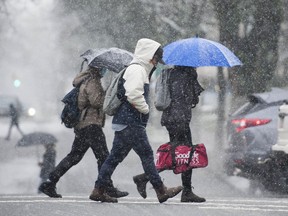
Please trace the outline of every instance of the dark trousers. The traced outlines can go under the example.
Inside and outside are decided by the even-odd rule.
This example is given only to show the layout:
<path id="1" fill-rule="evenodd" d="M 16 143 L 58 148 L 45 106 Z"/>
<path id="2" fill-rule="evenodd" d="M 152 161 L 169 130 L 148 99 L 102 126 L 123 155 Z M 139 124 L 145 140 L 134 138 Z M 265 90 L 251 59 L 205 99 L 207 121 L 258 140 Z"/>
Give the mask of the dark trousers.
<path id="1" fill-rule="evenodd" d="M 24 135 L 20 128 L 19 127 L 18 121 L 14 121 L 12 120 L 9 127 L 7 137 L 6 135 L 6 139 L 10 139 L 11 131 L 12 131 L 12 127 L 14 126 L 18 129 L 19 133 L 23 136 Z"/>
<path id="2" fill-rule="evenodd" d="M 97 125 L 91 125 L 79 130 L 75 130 L 75 138 L 70 153 L 58 164 L 54 170 L 50 173 L 49 178 L 51 182 L 57 183 L 62 176 L 73 166 L 79 163 L 89 148 L 90 147 L 94 154 L 98 164 L 98 173 L 109 153 L 108 148 L 107 148 L 105 136 L 101 127 Z M 112 181 L 110 180 L 109 183 L 111 187 Z"/>
<path id="3" fill-rule="evenodd" d="M 113 146 L 110 154 L 100 170 L 97 181 L 95 183 L 95 187 L 107 187 L 107 183 L 111 177 L 118 164 L 122 162 L 131 150 L 132 148 L 140 158 L 145 173 L 148 177 L 150 181 L 154 188 L 159 188 L 163 183 L 156 169 L 154 162 L 154 158 L 153 151 L 149 143 L 145 128 L 138 126 L 127 126 L 124 130 L 115 132 L 115 136 L 113 142 Z"/>
<path id="4" fill-rule="evenodd" d="M 191 131 L 189 125 L 189 123 L 181 124 L 167 125 L 165 126 L 169 134 L 170 142 L 174 143 L 178 143 L 178 144 L 191 146 L 192 144 L 192 138 Z M 192 170 L 189 170 L 181 174 L 182 185 L 184 188 L 184 190 L 191 190 L 192 176 Z"/>

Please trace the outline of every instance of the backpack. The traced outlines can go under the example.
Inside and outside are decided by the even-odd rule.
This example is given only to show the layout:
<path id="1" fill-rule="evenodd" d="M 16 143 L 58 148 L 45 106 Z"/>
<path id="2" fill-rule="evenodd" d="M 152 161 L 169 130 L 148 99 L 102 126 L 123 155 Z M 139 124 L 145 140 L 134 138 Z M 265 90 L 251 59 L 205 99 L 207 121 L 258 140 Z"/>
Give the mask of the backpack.
<path id="1" fill-rule="evenodd" d="M 81 84 L 89 78 L 91 77 L 89 76 L 83 80 L 78 86 L 74 87 L 71 91 L 67 93 L 61 101 L 65 104 L 61 114 L 61 123 L 65 125 L 68 128 L 72 128 L 76 126 L 79 122 L 81 115 L 81 111 L 78 107 L 78 97 Z"/>
<path id="2" fill-rule="evenodd" d="M 155 100 L 154 104 L 157 110 L 159 111 L 163 111 L 170 105 L 171 101 L 169 86 L 169 84 L 170 70 L 163 70 L 160 74 L 156 82 L 155 91 Z"/>
<path id="3" fill-rule="evenodd" d="M 116 113 L 119 107 L 123 102 L 124 101 L 123 98 L 121 99 L 118 98 L 118 90 L 119 80 L 123 77 L 124 73 L 125 72 L 127 67 L 123 68 L 112 81 L 106 91 L 105 97 L 103 105 L 103 110 L 107 115 L 112 116 Z"/>

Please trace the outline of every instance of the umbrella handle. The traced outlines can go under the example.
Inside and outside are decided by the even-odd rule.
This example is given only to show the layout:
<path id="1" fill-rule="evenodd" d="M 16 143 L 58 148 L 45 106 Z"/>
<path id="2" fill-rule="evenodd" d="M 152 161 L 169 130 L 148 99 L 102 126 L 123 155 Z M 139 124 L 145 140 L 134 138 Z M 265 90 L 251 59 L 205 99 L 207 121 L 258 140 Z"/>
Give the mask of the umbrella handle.
<path id="1" fill-rule="evenodd" d="M 36 149 L 37 162 L 40 163 L 41 161 L 40 155 L 39 146 L 37 146 Z"/>

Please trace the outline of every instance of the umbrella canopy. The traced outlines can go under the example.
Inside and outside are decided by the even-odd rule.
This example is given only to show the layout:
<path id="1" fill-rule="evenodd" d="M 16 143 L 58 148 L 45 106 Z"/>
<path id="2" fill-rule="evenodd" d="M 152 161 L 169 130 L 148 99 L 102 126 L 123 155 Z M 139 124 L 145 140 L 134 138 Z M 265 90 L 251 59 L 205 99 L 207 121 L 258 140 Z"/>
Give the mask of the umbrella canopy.
<path id="1" fill-rule="evenodd" d="M 242 62 L 226 47 L 219 43 L 209 40 L 201 38 L 195 37 L 193 38 L 183 39 L 169 44 L 164 47 L 164 54 L 163 59 L 167 65 L 172 65 L 187 66 L 196 67 L 209 66 L 232 67 L 238 65 L 242 65 Z"/>
<path id="2" fill-rule="evenodd" d="M 57 140 L 52 134 L 41 132 L 35 132 L 23 136 L 18 142 L 16 146 L 21 147 L 26 147 L 34 145 L 42 145 L 53 144 L 57 142 Z"/>
<path id="3" fill-rule="evenodd" d="M 131 62 L 133 58 L 133 54 L 130 52 L 126 50 L 114 47 L 106 49 L 105 48 L 99 49 L 90 49 L 81 55 L 85 60 L 87 60 L 89 66 L 90 66 L 98 68 L 105 68 L 109 70 L 117 73 L 119 72 L 127 65 Z"/>

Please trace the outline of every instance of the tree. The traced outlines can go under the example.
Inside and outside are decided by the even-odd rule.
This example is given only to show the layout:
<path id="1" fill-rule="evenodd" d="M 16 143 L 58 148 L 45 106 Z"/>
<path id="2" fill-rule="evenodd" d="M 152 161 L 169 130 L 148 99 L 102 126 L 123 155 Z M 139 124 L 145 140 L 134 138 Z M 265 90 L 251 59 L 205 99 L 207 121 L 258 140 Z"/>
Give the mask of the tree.
<path id="1" fill-rule="evenodd" d="M 278 42 L 282 12 L 281 2 L 268 0 L 262 1 L 252 1 L 248 0 L 242 1 L 216 0 L 212 0 L 217 16 L 219 22 L 220 42 L 236 53 L 240 58 L 244 64 L 238 71 L 229 68 L 229 77 L 232 84 L 232 89 L 234 97 L 233 104 L 237 104 L 237 97 L 256 92 L 262 92 L 268 90 L 271 85 L 272 78 L 275 72 L 278 56 Z M 218 82 L 220 88 L 218 106 L 218 125 L 222 125 L 225 119 L 225 96 L 226 82 L 221 67 L 218 72 Z M 223 127 L 218 127 L 219 131 L 215 134 L 223 134 Z M 223 141 L 223 136 L 218 138 Z"/>
<path id="2" fill-rule="evenodd" d="M 233 90 L 236 95 L 245 95 L 256 92 L 262 92 L 267 90 L 271 87 L 272 79 L 274 75 L 278 58 L 278 42 L 280 30 L 280 26 L 283 14 L 281 3 L 283 2 L 277 0 L 269 1 L 271 0 L 259 1 L 261 0 L 253 1 L 247 0 L 240 2 L 238 10 L 240 11 L 240 16 L 241 18 L 238 29 L 234 29 L 238 34 L 238 40 L 237 49 L 241 59 L 244 64 L 241 68 L 239 72 L 231 77 L 231 81 L 233 85 Z"/>

